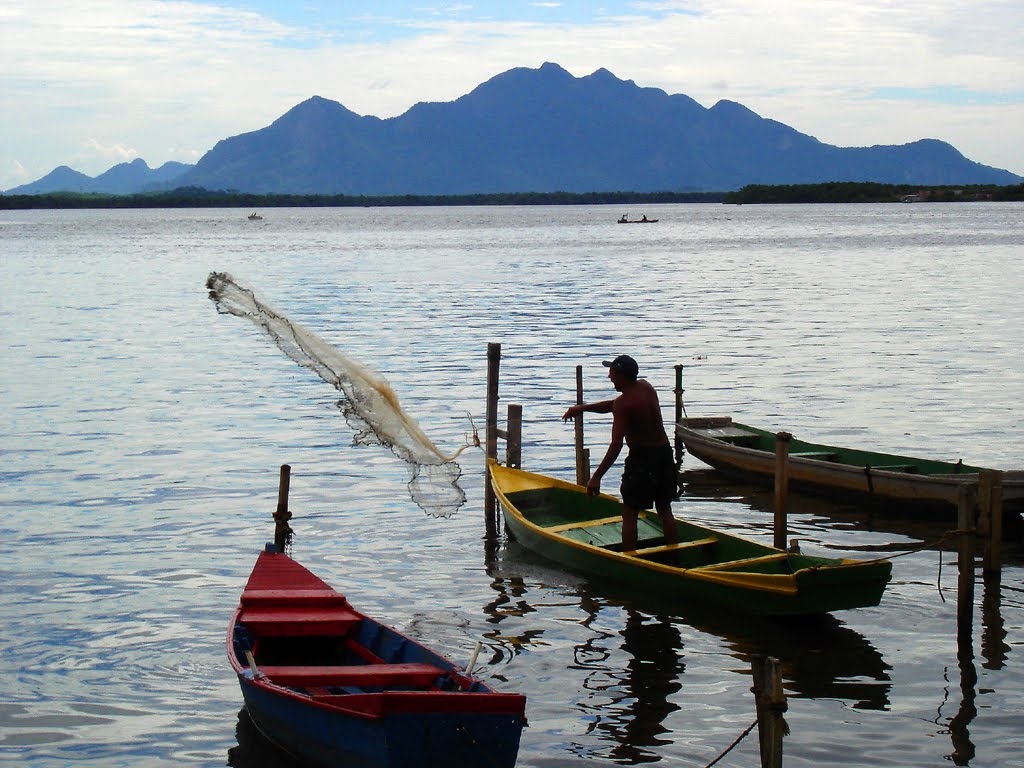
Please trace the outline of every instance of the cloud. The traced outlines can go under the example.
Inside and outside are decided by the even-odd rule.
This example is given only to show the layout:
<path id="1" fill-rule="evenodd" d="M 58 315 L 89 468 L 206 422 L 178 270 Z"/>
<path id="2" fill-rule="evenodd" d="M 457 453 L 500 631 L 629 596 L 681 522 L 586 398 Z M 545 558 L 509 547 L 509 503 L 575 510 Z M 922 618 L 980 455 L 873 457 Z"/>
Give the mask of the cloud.
<path id="1" fill-rule="evenodd" d="M 0 189 L 12 186 L 14 162 L 36 179 L 56 166 L 91 156 L 90 175 L 106 170 L 107 152 L 119 147 L 154 166 L 171 159 L 192 162 L 222 138 L 263 127 L 314 93 L 338 101 L 360 114 L 394 117 L 420 101 L 450 101 L 504 70 L 555 61 L 579 77 L 602 67 L 638 84 L 689 95 L 707 107 L 725 97 L 827 142 L 844 146 L 901 143 L 929 136 L 948 140 L 971 159 L 1024 173 L 1024 151 L 1017 126 L 1024 124 L 1019 84 L 1024 81 L 1024 12 L 1017 1 L 985 0 L 976 3 L 868 0 L 855 4 L 809 0 L 648 2 L 606 2 L 594 7 L 552 3 L 495 6 L 485 15 L 469 6 L 436 6 L 452 12 L 429 15 L 414 3 L 404 12 L 385 2 L 376 13 L 347 16 L 334 5 L 284 4 L 275 16 L 222 4 L 147 0 L 100 0 L 86 5 L 68 0 L 16 0 L 1 7 L 0 110 L 20 117 L 0 127 Z M 983 98 L 911 100 L 913 94 L 974 94 Z"/>
<path id="2" fill-rule="evenodd" d="M 91 138 L 84 141 L 82 159 L 90 164 L 94 160 L 98 160 L 107 165 L 129 162 L 140 156 L 137 150 L 118 144 L 107 146 Z"/>

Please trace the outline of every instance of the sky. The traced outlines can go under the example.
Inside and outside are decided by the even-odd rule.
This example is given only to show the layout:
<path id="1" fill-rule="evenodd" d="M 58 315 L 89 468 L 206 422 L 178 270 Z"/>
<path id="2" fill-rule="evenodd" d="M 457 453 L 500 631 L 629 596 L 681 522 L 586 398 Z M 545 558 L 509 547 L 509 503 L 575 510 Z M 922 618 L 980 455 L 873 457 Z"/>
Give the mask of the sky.
<path id="1" fill-rule="evenodd" d="M 311 0 L 5 0 L 0 6 L 0 191 L 38 179 L 63 164 L 94 177 L 117 163 L 143 158 L 153 169 L 171 160 L 193 164 L 221 139 L 262 128 L 314 94 L 338 102 L 360 115 L 398 116 L 418 102 L 451 102 L 502 71 L 554 62 L 580 78 L 602 67 L 638 85 L 690 96 L 707 108 L 725 98 L 837 147 L 901 144 L 928 137 L 947 141 L 972 160 L 1024 175 L 1024 3 L 1019 0 L 862 0 L 846 3 L 834 0 L 557 0 L 464 2 L 379 0 L 369 3 Z"/>

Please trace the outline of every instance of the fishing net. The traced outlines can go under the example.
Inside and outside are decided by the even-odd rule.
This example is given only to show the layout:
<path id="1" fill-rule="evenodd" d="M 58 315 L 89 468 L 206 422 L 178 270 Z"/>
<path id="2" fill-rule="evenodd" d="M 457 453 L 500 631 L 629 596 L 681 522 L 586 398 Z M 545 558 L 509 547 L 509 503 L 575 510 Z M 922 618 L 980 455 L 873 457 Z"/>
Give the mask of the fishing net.
<path id="1" fill-rule="evenodd" d="M 280 350 L 298 364 L 311 370 L 345 396 L 337 404 L 353 431 L 355 444 L 385 446 L 411 466 L 413 473 L 408 485 L 413 501 L 428 514 L 440 517 L 451 516 L 465 501 L 465 494 L 458 484 L 462 469 L 455 460 L 466 447 L 479 444 L 475 438 L 450 456 L 443 454 L 412 419 L 403 411 L 393 390 L 382 376 L 348 357 L 322 339 L 273 309 L 257 297 L 253 290 L 238 283 L 227 273 L 211 273 L 206 285 L 219 313 L 245 318 L 264 329 Z"/>

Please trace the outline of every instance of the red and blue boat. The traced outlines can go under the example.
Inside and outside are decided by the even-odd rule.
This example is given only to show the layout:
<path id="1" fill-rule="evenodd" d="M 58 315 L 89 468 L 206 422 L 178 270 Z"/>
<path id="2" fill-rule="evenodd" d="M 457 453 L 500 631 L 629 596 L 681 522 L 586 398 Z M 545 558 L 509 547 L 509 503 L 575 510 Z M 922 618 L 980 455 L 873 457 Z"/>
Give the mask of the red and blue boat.
<path id="1" fill-rule="evenodd" d="M 227 637 L 228 657 L 237 677 L 250 719 L 269 740 L 306 764 L 352 768 L 449 768 L 453 766 L 489 766 L 511 768 L 516 761 L 522 728 L 526 725 L 524 696 L 495 690 L 420 643 L 354 609 L 343 595 L 270 543 L 265 551 L 260 553 L 230 624 Z"/>

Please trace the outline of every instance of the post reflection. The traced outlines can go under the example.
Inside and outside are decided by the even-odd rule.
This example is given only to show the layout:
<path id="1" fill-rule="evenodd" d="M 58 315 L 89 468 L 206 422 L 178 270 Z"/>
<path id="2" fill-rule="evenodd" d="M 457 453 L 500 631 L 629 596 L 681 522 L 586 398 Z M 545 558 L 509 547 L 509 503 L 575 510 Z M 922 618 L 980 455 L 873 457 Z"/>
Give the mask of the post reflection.
<path id="1" fill-rule="evenodd" d="M 999 574 L 985 576 L 982 603 L 982 622 L 981 653 L 985 660 L 983 667 L 992 670 L 1000 670 L 1005 666 L 1011 646 L 1004 641 L 1007 636 L 1001 610 L 1002 599 L 1001 590 L 1001 583 Z"/>
<path id="2" fill-rule="evenodd" d="M 967 766 L 975 756 L 976 748 L 970 737 L 970 724 L 977 715 L 976 700 L 978 676 L 974 660 L 972 628 L 966 625 L 959 630 L 957 638 L 958 644 L 957 656 L 960 679 L 961 701 L 956 713 L 949 721 L 948 732 L 950 736 L 953 750 L 949 757 L 955 766 Z"/>

